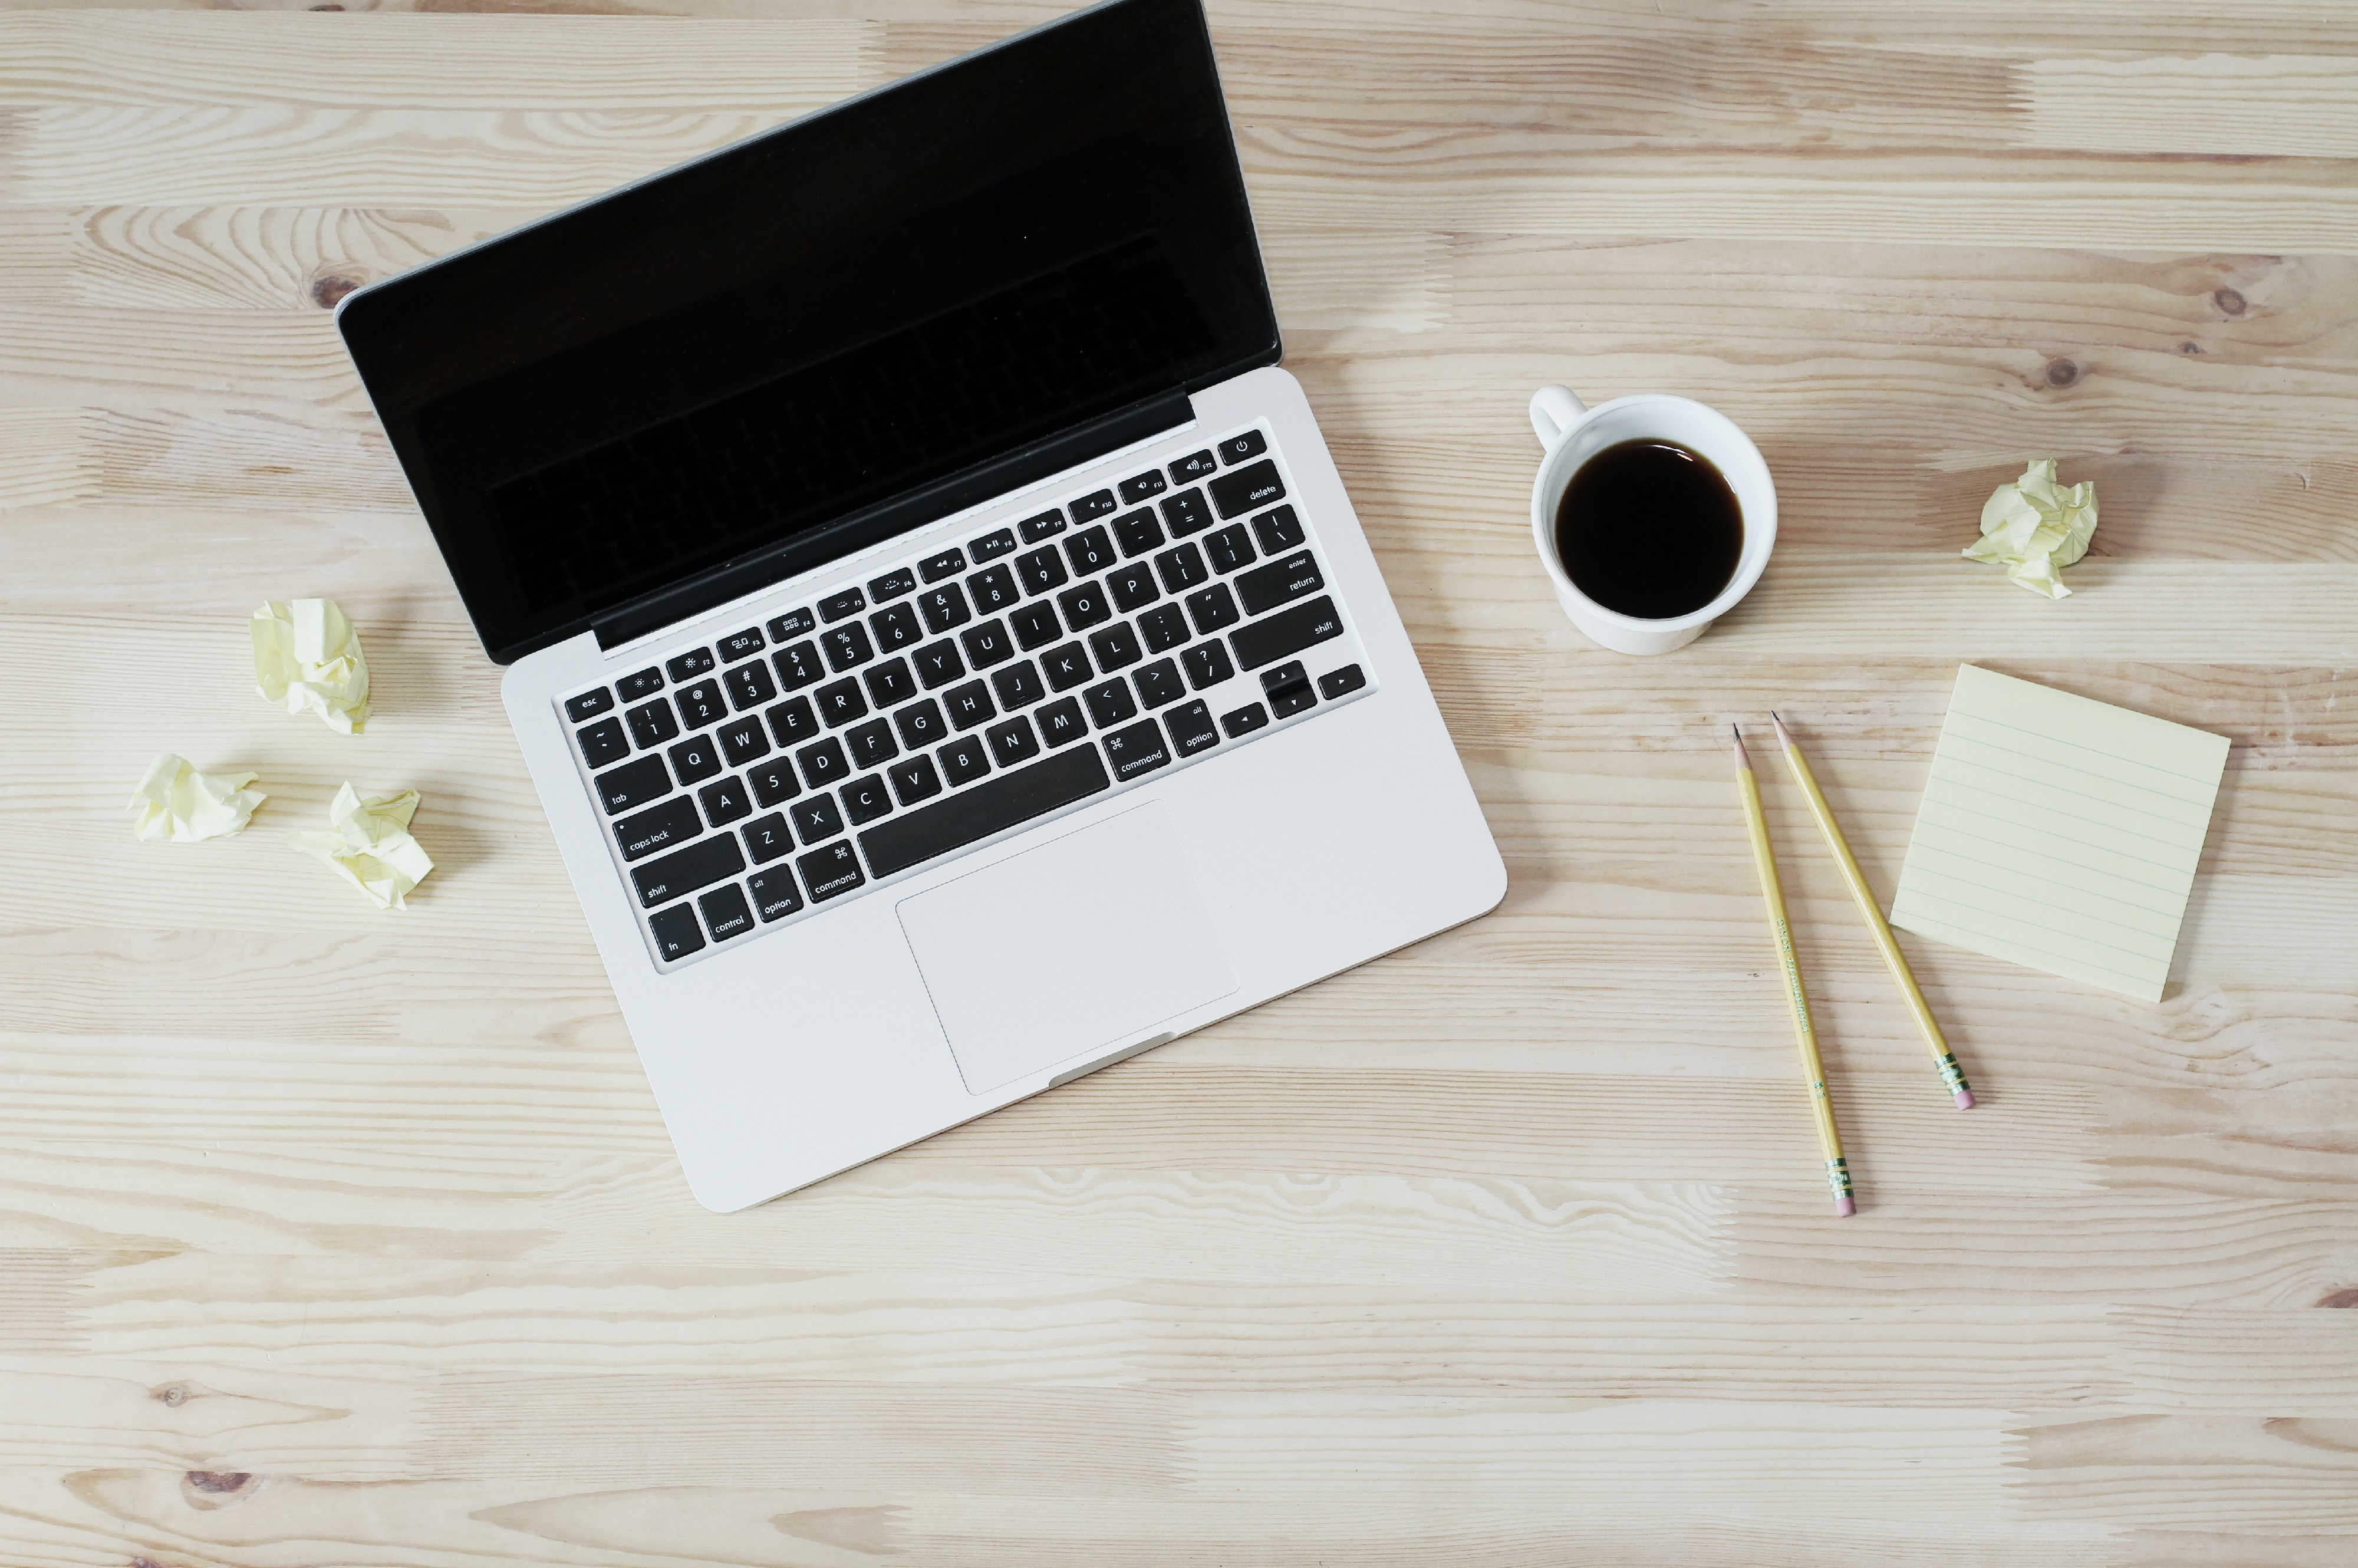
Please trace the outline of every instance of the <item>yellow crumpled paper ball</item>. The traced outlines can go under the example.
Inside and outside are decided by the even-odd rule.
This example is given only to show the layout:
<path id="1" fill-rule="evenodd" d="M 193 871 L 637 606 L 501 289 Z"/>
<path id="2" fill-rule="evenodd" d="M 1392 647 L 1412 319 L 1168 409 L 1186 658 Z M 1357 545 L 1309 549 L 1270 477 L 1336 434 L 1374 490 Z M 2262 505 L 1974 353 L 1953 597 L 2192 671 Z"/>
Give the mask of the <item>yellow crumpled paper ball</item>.
<path id="1" fill-rule="evenodd" d="M 2056 459 L 2031 461 L 2019 480 L 1997 487 L 1985 506 L 1980 522 L 1982 538 L 1961 552 L 1966 558 L 2005 565 L 2008 579 L 2053 600 L 2067 596 L 2072 591 L 2062 585 L 2057 570 L 2083 557 L 2099 518 L 2092 480 L 2068 488 L 2056 484 Z"/>
<path id="2" fill-rule="evenodd" d="M 126 807 L 134 818 L 134 837 L 145 841 L 196 842 L 243 831 L 265 794 L 247 788 L 256 775 L 251 773 L 224 775 L 204 775 L 178 755 L 168 752 L 156 756 Z"/>
<path id="3" fill-rule="evenodd" d="M 406 907 L 405 897 L 433 868 L 433 862 L 407 828 L 421 800 L 416 790 L 363 803 L 350 782 L 345 782 L 329 807 L 332 829 L 287 834 L 287 844 L 325 862 L 384 909 Z"/>
<path id="4" fill-rule="evenodd" d="M 288 603 L 268 602 L 254 612 L 250 623 L 258 690 L 266 699 L 295 714 L 315 710 L 331 729 L 349 734 L 360 734 L 369 715 L 369 672 L 355 628 L 332 599 L 298 599 Z"/>

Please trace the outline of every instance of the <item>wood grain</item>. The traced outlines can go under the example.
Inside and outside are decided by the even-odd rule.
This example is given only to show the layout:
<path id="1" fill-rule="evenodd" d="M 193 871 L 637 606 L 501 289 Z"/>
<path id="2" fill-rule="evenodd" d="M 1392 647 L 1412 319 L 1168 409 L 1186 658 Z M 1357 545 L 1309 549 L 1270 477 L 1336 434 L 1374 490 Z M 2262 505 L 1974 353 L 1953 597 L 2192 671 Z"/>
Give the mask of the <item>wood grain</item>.
<path id="1" fill-rule="evenodd" d="M 1214 0 L 1211 17 L 1285 337 L 1510 868 L 1508 900 L 1488 918 L 757 1211 L 721 1218 L 689 1199 L 462 611 L 330 325 L 343 293 L 633 177 L 1059 13 L 1050 0 L 401 0 L 341 7 L 0 1 L 0 1554 L 33 1568 L 1008 1565 L 1263 1564 L 2345 1568 L 2358 1554 L 2358 10 L 2172 0 L 1995 0 L 1934 11 L 1870 0 Z M 1894 885 L 1957 664 L 1966 660 L 2225 734 L 2234 747 L 2167 996 L 2154 1008 L 1903 937 L 1985 1102 L 1957 1116 L 1782 776 L 1763 783 L 1865 1209 L 1829 1223 L 1718 733 L 1777 708 L 1797 723 L 1874 885 Z M 1780 489 L 1780 548 L 1758 591 L 1700 643 L 1654 661 L 1601 654 L 1568 630 L 1531 556 L 1527 395 L 1548 381 L 1595 397 L 1670 389 L 1723 406 L 1759 440 Z M 259 600 L 335 593 L 368 638 L 378 713 L 355 742 L 254 697 L 243 621 Z M 2104 524 L 2058 604 L 1956 557 L 1991 487 L 2047 455 L 2100 485 Z M 381 916 L 282 844 L 344 782 L 420 791 L 437 871 L 402 917 Z M 117 805 L 158 749 L 263 776 L 255 831 L 197 848 L 134 843 Z"/>

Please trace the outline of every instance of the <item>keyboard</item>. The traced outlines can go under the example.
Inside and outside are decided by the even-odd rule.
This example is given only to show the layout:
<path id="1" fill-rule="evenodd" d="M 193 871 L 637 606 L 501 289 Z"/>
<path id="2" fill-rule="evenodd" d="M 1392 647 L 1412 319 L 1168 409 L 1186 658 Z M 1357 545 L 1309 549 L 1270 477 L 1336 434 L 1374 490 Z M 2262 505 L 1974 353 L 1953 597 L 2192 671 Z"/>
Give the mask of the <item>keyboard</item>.
<path id="1" fill-rule="evenodd" d="M 668 650 L 626 676 L 557 697 L 580 769 L 658 968 L 668 970 L 824 912 L 985 843 L 1303 722 L 1373 688 L 1267 427 L 1256 426 L 1140 460 L 1130 477 L 908 552 L 843 564 L 844 579 L 750 608 L 741 630 Z"/>

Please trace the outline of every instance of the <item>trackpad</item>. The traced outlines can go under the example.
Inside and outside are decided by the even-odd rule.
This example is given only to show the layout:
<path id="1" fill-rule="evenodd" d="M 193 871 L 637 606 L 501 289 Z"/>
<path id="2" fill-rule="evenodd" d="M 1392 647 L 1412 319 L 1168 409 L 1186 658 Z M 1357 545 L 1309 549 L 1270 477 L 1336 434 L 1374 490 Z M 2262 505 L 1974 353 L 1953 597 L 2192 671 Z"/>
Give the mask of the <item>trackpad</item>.
<path id="1" fill-rule="evenodd" d="M 1191 870 L 1159 803 L 1151 803 L 903 901 L 897 911 L 969 1094 L 982 1094 L 1043 1069 L 1134 1042 L 1171 1018 L 1232 993 L 1237 984 Z"/>

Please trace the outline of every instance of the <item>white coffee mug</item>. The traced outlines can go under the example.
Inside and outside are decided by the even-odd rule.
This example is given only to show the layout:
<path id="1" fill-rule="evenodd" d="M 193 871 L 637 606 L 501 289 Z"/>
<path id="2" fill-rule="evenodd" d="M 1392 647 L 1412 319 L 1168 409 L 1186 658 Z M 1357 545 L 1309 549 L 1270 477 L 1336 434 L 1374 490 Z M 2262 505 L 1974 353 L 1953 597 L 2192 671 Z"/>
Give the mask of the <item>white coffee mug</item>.
<path id="1" fill-rule="evenodd" d="M 1649 654 L 1671 651 L 1692 642 L 1746 595 L 1761 575 L 1775 542 L 1777 499 L 1767 464 L 1750 439 L 1730 419 L 1706 406 L 1674 395 L 1645 394 L 1625 396 L 1588 408 L 1564 386 L 1541 387 L 1530 401 L 1530 420 L 1546 451 L 1535 479 L 1531 505 L 1534 542 L 1563 609 L 1576 628 L 1600 645 L 1624 654 Z M 1600 605 L 1575 587 L 1560 558 L 1555 537 L 1556 512 L 1573 476 L 1591 457 L 1611 446 L 1637 438 L 1672 442 L 1711 460 L 1732 487 L 1741 513 L 1742 544 L 1735 573 L 1720 593 L 1702 608 L 1680 616 L 1658 619 L 1629 616 Z"/>

